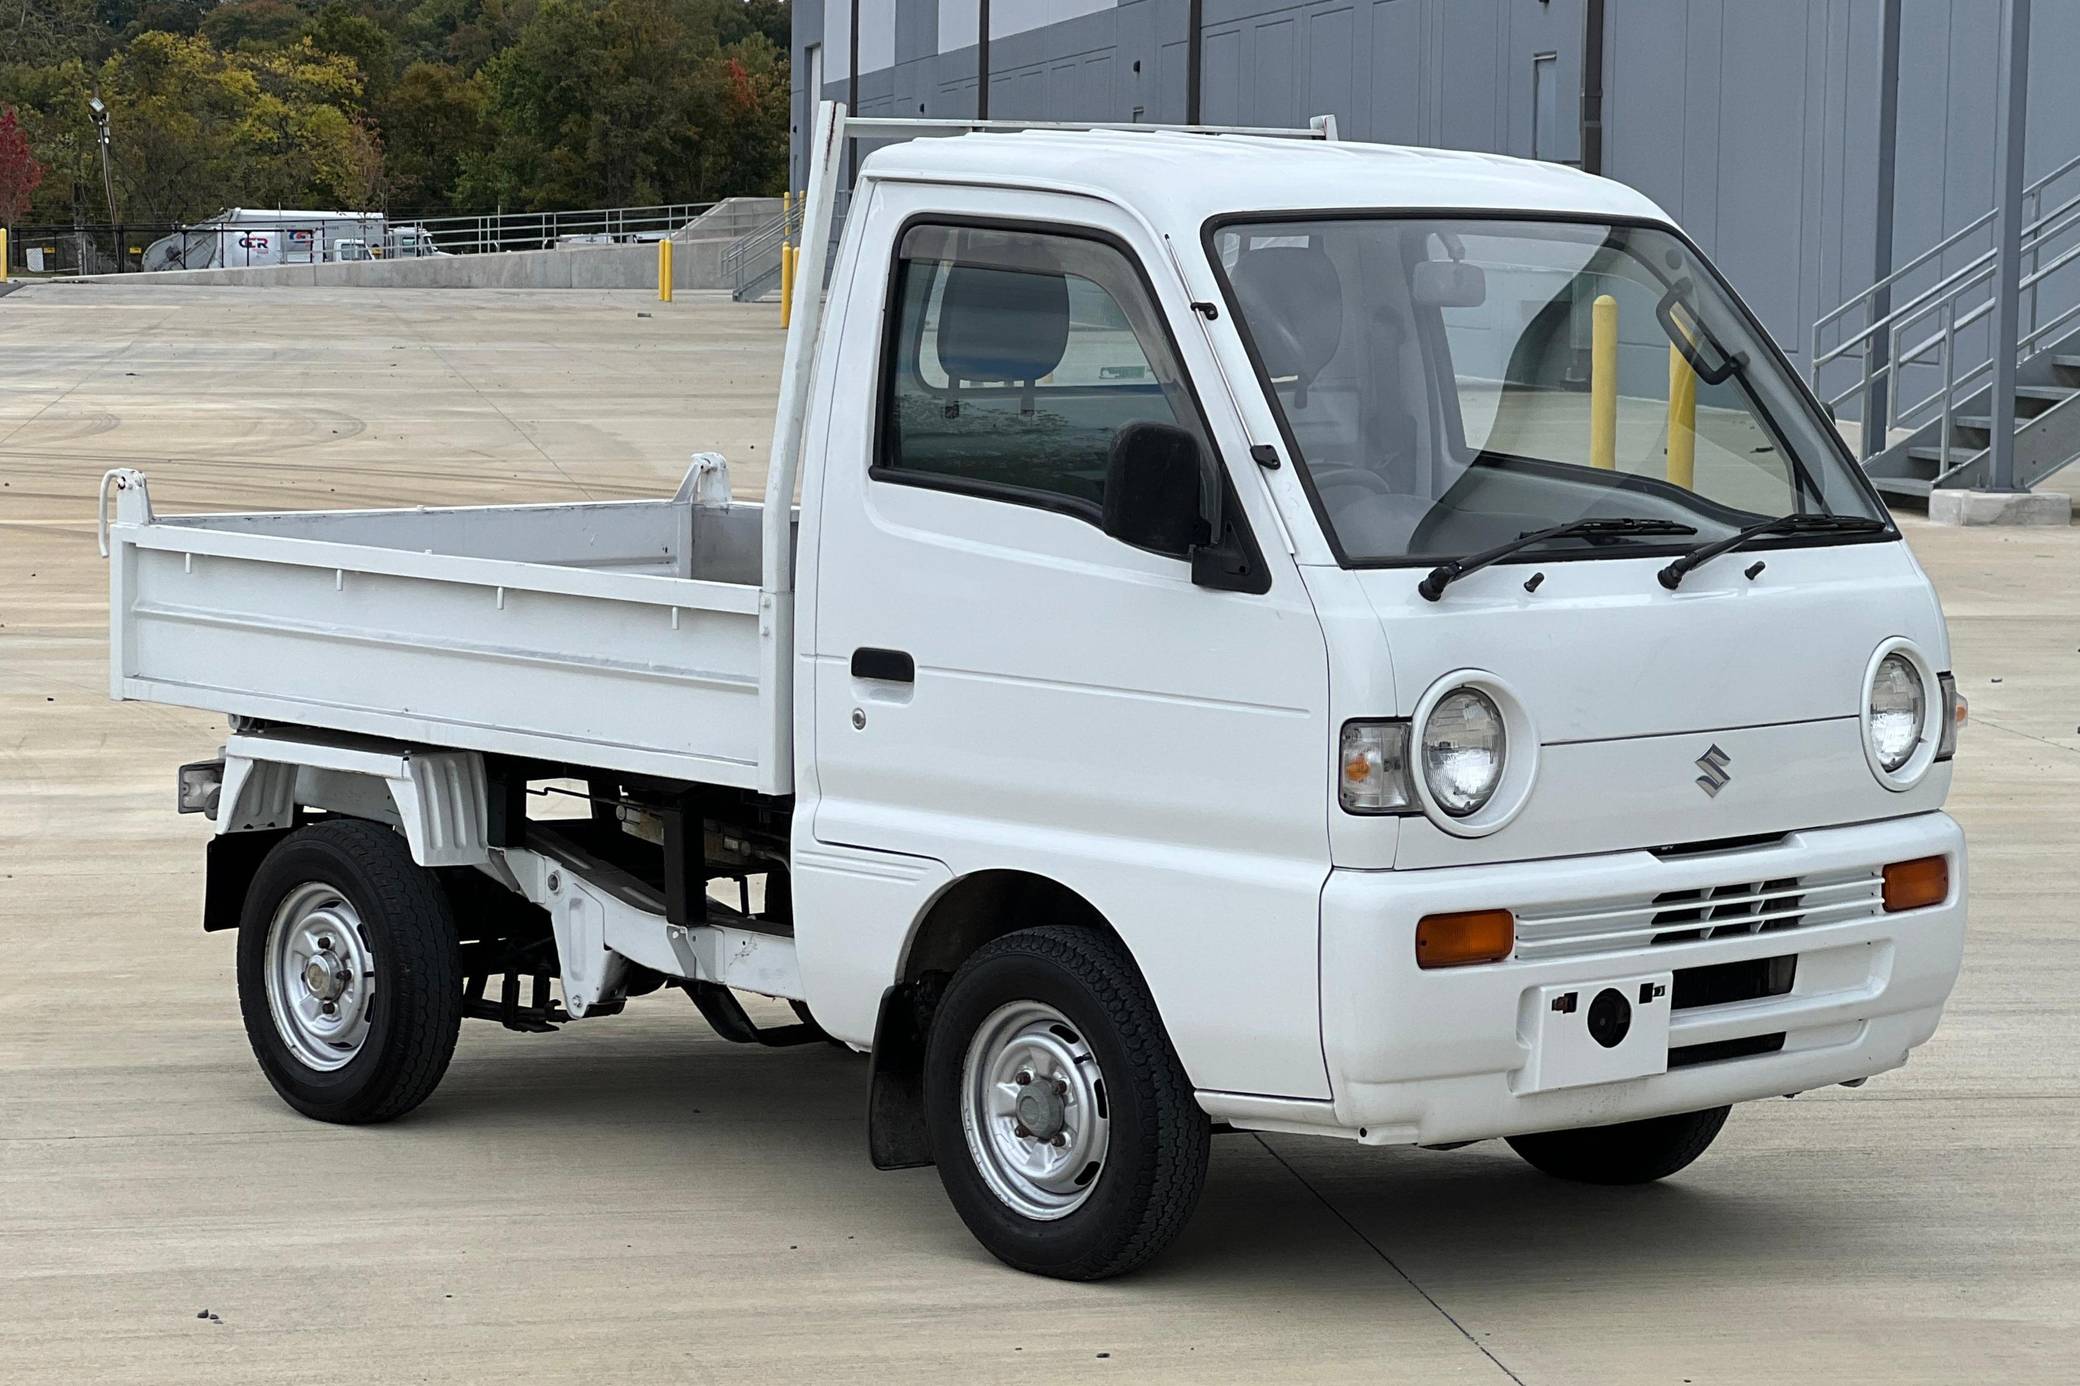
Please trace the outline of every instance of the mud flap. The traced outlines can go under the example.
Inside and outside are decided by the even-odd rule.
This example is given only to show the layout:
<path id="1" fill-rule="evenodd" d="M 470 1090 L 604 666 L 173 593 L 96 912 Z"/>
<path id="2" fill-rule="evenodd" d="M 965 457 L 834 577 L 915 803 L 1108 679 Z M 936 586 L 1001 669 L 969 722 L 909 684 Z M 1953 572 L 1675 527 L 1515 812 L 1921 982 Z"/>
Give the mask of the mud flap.
<path id="1" fill-rule="evenodd" d="M 289 829 L 223 833 L 210 838 L 206 844 L 205 881 L 202 928 L 205 932 L 238 929 L 248 889 L 262 861 L 277 843 L 288 835 Z"/>
<path id="2" fill-rule="evenodd" d="M 870 1059 L 868 1132 L 871 1161 L 877 1169 L 890 1170 L 932 1165 L 924 1098 L 923 1070 L 932 1016 L 947 979 L 943 974 L 930 974 L 918 981 L 889 987 L 882 995 Z"/>

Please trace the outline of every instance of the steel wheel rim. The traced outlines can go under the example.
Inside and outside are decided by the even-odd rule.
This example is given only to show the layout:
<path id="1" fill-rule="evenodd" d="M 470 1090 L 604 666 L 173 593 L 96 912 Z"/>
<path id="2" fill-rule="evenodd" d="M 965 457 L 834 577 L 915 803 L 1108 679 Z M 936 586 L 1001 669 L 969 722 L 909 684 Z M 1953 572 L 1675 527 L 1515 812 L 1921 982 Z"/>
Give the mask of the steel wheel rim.
<path id="1" fill-rule="evenodd" d="M 1023 999 L 999 1007 L 978 1026 L 964 1055 L 960 1087 L 962 1124 L 973 1163 L 995 1196 L 1019 1215 L 1044 1222 L 1065 1217 L 1085 1204 L 1098 1186 L 1109 1147 L 1109 1109 L 1102 1069 L 1081 1031 L 1054 1007 Z"/>
<path id="2" fill-rule="evenodd" d="M 264 971 L 269 1009 L 278 1034 L 300 1064 L 320 1072 L 336 1071 L 352 1061 L 364 1044 L 373 1021 L 376 981 L 374 956 L 356 908 L 337 888 L 320 882 L 306 882 L 287 893 L 272 916 L 266 941 Z"/>

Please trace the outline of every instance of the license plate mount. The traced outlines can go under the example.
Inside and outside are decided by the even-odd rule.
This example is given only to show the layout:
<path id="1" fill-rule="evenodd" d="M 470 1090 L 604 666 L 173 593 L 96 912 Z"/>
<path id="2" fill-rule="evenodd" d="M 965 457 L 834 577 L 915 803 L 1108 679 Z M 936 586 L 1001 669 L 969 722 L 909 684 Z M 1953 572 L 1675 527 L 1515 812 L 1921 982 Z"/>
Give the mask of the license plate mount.
<path id="1" fill-rule="evenodd" d="M 1661 972 L 1541 987 L 1529 992 L 1532 1051 L 1519 1091 L 1533 1092 L 1623 1081 L 1667 1072 L 1673 973 Z"/>

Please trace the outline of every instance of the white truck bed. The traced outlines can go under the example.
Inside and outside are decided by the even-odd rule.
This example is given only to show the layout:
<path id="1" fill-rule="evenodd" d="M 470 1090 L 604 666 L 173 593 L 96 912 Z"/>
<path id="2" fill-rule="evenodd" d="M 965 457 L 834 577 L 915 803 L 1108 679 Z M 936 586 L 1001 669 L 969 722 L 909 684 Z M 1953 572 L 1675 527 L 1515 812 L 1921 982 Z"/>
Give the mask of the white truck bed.
<path id="1" fill-rule="evenodd" d="M 726 476 L 717 459 L 699 464 L 671 500 L 461 508 L 154 516 L 141 474 L 115 471 L 116 519 L 105 528 L 111 563 L 111 694 L 281 722 L 677 779 L 756 788 L 779 709 L 761 691 L 761 505 L 727 501 Z"/>

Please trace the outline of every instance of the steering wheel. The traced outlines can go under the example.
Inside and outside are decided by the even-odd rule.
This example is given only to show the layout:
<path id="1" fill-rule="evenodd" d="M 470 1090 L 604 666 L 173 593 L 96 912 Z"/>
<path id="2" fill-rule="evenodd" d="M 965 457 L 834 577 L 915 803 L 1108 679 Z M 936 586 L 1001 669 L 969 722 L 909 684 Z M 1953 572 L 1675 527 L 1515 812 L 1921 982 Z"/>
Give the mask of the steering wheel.
<path id="1" fill-rule="evenodd" d="M 1367 467 L 1345 464 L 1314 464 L 1309 469 L 1318 488 L 1328 485 L 1355 483 L 1378 494 L 1391 496 L 1400 494 L 1380 475 Z"/>

